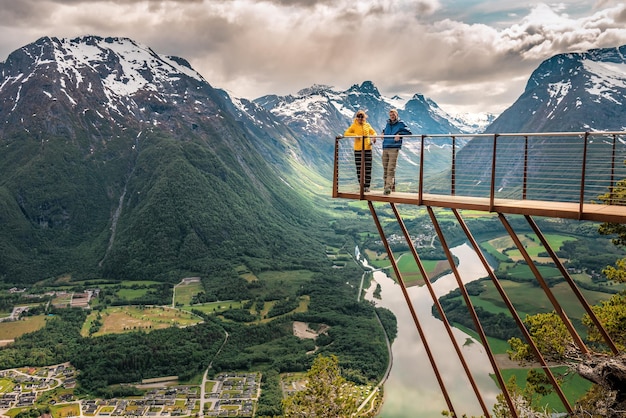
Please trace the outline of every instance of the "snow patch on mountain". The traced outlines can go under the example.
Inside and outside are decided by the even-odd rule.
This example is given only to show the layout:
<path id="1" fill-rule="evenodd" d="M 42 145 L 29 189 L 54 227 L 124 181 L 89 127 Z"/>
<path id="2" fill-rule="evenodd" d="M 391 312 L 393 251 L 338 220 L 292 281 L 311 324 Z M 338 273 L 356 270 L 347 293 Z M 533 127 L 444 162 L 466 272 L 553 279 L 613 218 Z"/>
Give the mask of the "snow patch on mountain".
<path id="1" fill-rule="evenodd" d="M 87 67 L 97 71 L 94 65 L 107 65 L 109 56 L 115 55 L 121 58 L 116 62 L 120 68 L 105 68 L 109 73 L 102 81 L 105 88 L 115 96 L 119 97 L 131 95 L 141 90 L 158 91 L 161 85 L 180 79 L 181 73 L 200 81 L 204 81 L 201 75 L 186 65 L 181 64 L 181 59 L 173 57 L 158 55 L 149 48 L 136 43 L 128 38 L 110 38 L 89 37 L 73 39 L 54 39 L 54 61 L 38 60 L 38 65 L 56 64 L 59 71 L 65 74 L 69 80 L 74 80 L 77 89 L 84 80 L 79 69 Z M 145 74 L 151 74 L 148 79 Z"/>
<path id="2" fill-rule="evenodd" d="M 390 108 L 400 109 L 404 108 L 408 100 L 401 97 L 397 95 L 394 96 L 390 98 L 384 98 L 382 99 L 392 107 Z"/>
<path id="3" fill-rule="evenodd" d="M 451 122 L 458 126 L 460 131 L 471 133 L 481 133 L 494 121 L 497 116 L 491 113 L 481 112 L 483 113 L 464 113 L 456 114 L 451 116 Z"/>
<path id="4" fill-rule="evenodd" d="M 547 117 L 551 118 L 554 114 L 554 112 L 558 106 L 567 95 L 570 90 L 571 90 L 572 86 L 570 81 L 563 82 L 553 83 L 548 84 L 548 92 L 550 99 L 547 105 L 551 106 L 551 110 Z"/>
<path id="5" fill-rule="evenodd" d="M 615 89 L 626 89 L 626 63 L 601 62 L 589 60 L 583 60 L 583 67 L 590 73 L 590 78 L 586 90 L 590 95 L 597 96 L 596 103 L 603 98 L 614 102 L 619 105 L 623 103 L 620 98 L 614 97 L 616 92 Z"/>

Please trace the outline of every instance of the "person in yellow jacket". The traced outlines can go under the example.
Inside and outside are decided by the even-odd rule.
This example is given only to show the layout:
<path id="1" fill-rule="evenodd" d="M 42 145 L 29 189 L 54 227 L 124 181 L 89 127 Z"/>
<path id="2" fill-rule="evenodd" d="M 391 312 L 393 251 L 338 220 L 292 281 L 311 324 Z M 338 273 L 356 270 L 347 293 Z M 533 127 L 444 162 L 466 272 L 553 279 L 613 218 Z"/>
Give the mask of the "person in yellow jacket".
<path id="1" fill-rule="evenodd" d="M 366 120 L 367 116 L 363 110 L 359 110 L 356 114 L 355 118 L 352 124 L 345 132 L 343 136 L 354 136 L 354 154 L 357 178 L 360 183 L 361 177 L 362 156 L 364 156 L 364 164 L 365 168 L 364 179 L 364 191 L 369 193 L 371 180 L 372 162 L 372 143 L 376 142 L 376 132 Z"/>

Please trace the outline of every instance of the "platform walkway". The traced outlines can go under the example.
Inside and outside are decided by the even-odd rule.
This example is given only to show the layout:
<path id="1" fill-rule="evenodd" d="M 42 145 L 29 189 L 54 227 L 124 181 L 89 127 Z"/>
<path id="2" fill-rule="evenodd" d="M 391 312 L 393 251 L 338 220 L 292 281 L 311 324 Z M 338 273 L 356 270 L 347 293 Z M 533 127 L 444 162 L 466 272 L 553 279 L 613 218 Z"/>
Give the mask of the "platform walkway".
<path id="1" fill-rule="evenodd" d="M 333 197 L 425 206 L 606 222 L 626 223 L 626 196 L 620 196 L 619 192 L 626 194 L 626 187 L 620 181 L 626 179 L 626 132 L 557 132 L 559 133 L 455 135 L 414 135 L 405 137 L 396 172 L 396 189 L 389 195 L 383 195 L 381 156 L 382 137 L 373 145 L 372 182 L 370 192 L 365 192 L 364 184 L 356 178 L 354 156 L 354 138 L 336 139 L 333 184 Z M 601 199 L 611 193 L 615 195 L 610 199 Z"/>

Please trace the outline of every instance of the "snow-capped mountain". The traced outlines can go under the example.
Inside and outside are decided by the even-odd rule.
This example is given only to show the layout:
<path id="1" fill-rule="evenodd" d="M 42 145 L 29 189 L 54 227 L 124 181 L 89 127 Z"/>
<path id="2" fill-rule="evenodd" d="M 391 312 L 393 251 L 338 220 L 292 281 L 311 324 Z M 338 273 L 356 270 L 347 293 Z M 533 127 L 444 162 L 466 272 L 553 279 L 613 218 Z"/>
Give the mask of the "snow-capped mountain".
<path id="1" fill-rule="evenodd" d="M 515 103 L 500 115 L 486 131 L 490 132 L 537 132 L 603 130 L 621 130 L 626 128 L 626 113 L 623 109 L 626 102 L 626 45 L 616 48 L 596 49 L 580 53 L 560 54 L 544 61 L 531 75 L 524 91 Z"/>
<path id="2" fill-rule="evenodd" d="M 596 49 L 581 53 L 560 54 L 544 61 L 532 74 L 522 95 L 485 130 L 489 133 L 512 132 L 528 133 L 544 132 L 622 131 L 626 129 L 626 113 L 623 108 L 626 103 L 626 45 L 614 48 Z M 536 172 L 541 178 L 542 171 L 550 170 L 555 178 L 561 178 L 568 170 L 571 161 L 578 161 L 583 152 L 583 143 L 573 146 L 569 144 L 562 146 L 562 166 L 543 167 L 539 162 L 545 158 L 541 141 L 537 140 L 529 146 L 533 153 L 528 170 Z M 491 160 L 490 151 L 476 141 L 470 141 L 459 153 L 459 165 L 465 162 L 469 165 L 488 167 Z M 497 167 L 499 182 L 495 188 L 503 191 L 520 186 L 521 172 L 524 168 L 520 158 L 519 164 Z M 523 141 L 508 141 L 498 145 L 499 152 L 524 156 Z M 487 169 L 473 174 L 476 185 L 490 175 Z M 547 188 L 546 193 L 559 194 L 558 188 Z M 609 175 L 600 169 L 596 176 Z M 580 181 L 572 177 L 573 184 Z M 543 178 L 551 178 L 546 173 Z"/>
<path id="3" fill-rule="evenodd" d="M 232 100 L 225 92 L 212 88 L 184 59 L 162 56 L 129 39 L 89 36 L 73 39 L 44 37 L 13 52 L 0 66 L 0 170 L 0 193 L 3 204 L 0 215 L 0 278 L 26 282 L 69 273 L 102 277 L 154 278 L 165 281 L 172 275 L 206 272 L 231 263 L 238 256 L 267 263 L 288 261 L 290 250 L 321 245 L 312 238 L 310 226 L 315 224 L 316 214 L 302 191 L 311 184 L 293 156 L 312 158 L 314 150 L 309 143 L 299 147 L 299 138 L 262 107 L 245 100 Z M 311 252 L 311 257 L 324 258 L 322 248 Z"/>
<path id="4" fill-rule="evenodd" d="M 37 125 L 42 132 L 62 133 L 68 130 L 75 131 L 70 122 L 56 115 L 68 116 L 60 110 L 72 111 L 75 115 L 71 121 L 78 121 L 85 127 L 116 121 L 120 125 L 128 122 L 131 114 L 135 124 L 155 125 L 168 124 L 167 111 L 175 103 L 189 108 L 191 112 L 199 110 L 199 98 L 207 93 L 200 88 L 209 84 L 181 58 L 161 56 L 129 39 L 89 37 L 73 39 L 62 39 L 46 37 L 13 52 L 2 67 L 3 81 L 0 91 L 0 99 L 3 104 L 0 114 L 5 123 L 0 128 L 0 134 L 22 129 L 31 129 Z"/>
<path id="5" fill-rule="evenodd" d="M 368 121 L 376 130 L 382 130 L 388 117 L 388 111 L 392 108 L 398 109 L 401 117 L 416 133 L 437 134 L 441 133 L 480 132 L 493 120 L 491 115 L 486 115 L 482 118 L 475 118 L 471 122 L 470 115 L 455 117 L 445 112 L 432 100 L 416 93 L 409 101 L 396 96 L 392 97 L 384 97 L 370 80 L 359 85 L 354 85 L 345 91 L 337 90 L 330 86 L 317 85 L 301 90 L 295 95 L 284 96 L 266 95 L 253 101 L 269 110 L 286 124 L 306 135 L 322 135 L 335 132 L 342 132 L 352 120 L 357 110 L 364 109 L 368 114 Z"/>

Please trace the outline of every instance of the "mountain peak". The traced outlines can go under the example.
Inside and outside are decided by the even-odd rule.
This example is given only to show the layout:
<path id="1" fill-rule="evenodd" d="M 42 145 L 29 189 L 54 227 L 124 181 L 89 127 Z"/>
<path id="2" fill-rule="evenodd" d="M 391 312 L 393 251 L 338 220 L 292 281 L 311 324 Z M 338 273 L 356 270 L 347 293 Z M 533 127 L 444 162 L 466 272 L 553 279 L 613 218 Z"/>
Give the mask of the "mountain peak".
<path id="1" fill-rule="evenodd" d="M 78 86 L 85 81 L 85 72 L 97 73 L 102 79 L 102 83 L 109 93 L 115 95 L 130 95 L 141 89 L 157 90 L 162 84 L 171 82 L 182 74 L 200 81 L 204 81 L 200 74 L 193 70 L 187 61 L 178 57 L 161 56 L 151 49 L 126 38 L 86 36 L 71 39 L 51 37 L 42 37 L 35 42 L 12 53 L 3 65 L 8 74 L 16 81 L 23 77 L 27 77 L 26 68 L 32 73 L 38 71 L 57 71 L 65 76 L 65 82 Z"/>
<path id="2" fill-rule="evenodd" d="M 71 113 L 73 117 L 85 117 L 85 112 L 92 112 L 99 118 L 117 120 L 119 124 L 127 127 L 148 121 L 154 122 L 164 110 L 176 102 L 184 101 L 186 96 L 192 96 L 197 88 L 210 87 L 198 72 L 192 69 L 188 62 L 182 58 L 159 55 L 149 48 L 127 38 L 84 36 L 71 39 L 67 38 L 44 37 L 13 52 L 4 63 L 0 63 L 0 71 L 6 79 L 0 86 L 0 102 L 11 103 L 11 106 L 0 106 L 0 118 L 12 123 L 2 125 L 0 130 L 31 129 L 30 123 L 38 124 L 36 130 L 55 134 L 68 127 L 66 121 L 50 123 L 50 119 L 57 119 L 61 108 Z M 21 115 L 38 115 L 26 121 Z M 134 117 L 134 123 L 128 119 L 129 115 Z M 85 121 L 85 126 L 94 124 Z"/>
<path id="3" fill-rule="evenodd" d="M 381 95 L 379 91 L 372 81 L 364 81 L 358 88 L 359 91 L 363 93 L 370 94 L 378 96 Z"/>
<path id="4" fill-rule="evenodd" d="M 296 93 L 299 96 L 308 96 L 316 94 L 320 94 L 328 91 L 332 89 L 332 86 L 325 85 L 319 84 L 314 84 L 313 86 L 306 88 L 302 89 Z"/>
<path id="5" fill-rule="evenodd" d="M 499 131 L 574 131 L 595 129 L 600 130 L 622 130 L 626 125 L 626 119 L 622 110 L 616 110 L 615 106 L 621 107 L 626 101 L 626 45 L 615 48 L 592 49 L 586 52 L 558 54 L 542 62 L 532 74 L 529 79 L 524 92 L 516 102 L 499 117 L 489 129 L 494 132 Z"/>

